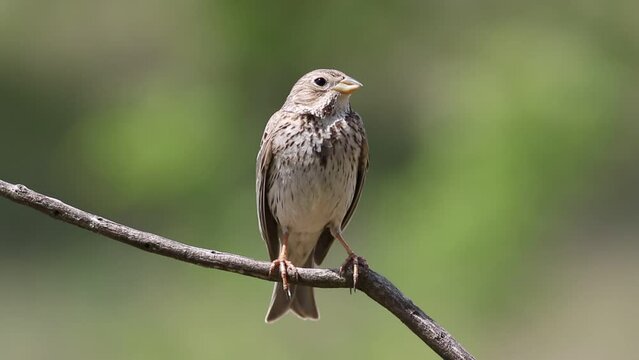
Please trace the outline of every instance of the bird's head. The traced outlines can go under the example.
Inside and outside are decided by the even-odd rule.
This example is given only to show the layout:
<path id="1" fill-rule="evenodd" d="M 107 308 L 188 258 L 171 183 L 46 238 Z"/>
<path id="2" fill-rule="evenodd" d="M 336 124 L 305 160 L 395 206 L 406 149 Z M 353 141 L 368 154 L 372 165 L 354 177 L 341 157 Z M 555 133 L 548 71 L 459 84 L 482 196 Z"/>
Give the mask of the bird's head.
<path id="1" fill-rule="evenodd" d="M 322 118 L 330 116 L 334 114 L 343 113 L 350 111 L 350 106 L 349 99 L 350 95 L 358 89 L 363 86 L 360 82 L 337 70 L 327 69 L 319 69 L 310 72 L 303 76 L 296 82 L 287 98 L 282 110 L 311 115 Z"/>

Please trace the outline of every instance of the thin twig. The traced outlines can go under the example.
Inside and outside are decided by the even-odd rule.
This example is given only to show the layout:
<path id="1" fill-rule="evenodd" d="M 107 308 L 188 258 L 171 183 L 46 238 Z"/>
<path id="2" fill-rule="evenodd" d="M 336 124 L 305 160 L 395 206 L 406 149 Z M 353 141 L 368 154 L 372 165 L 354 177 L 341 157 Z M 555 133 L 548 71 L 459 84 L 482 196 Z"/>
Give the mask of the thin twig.
<path id="1" fill-rule="evenodd" d="M 0 180 L 0 195 L 13 201 L 43 212 L 54 218 L 94 232 L 143 250 L 201 266 L 240 274 L 271 281 L 281 281 L 279 274 L 269 275 L 270 263 L 255 260 L 237 255 L 191 246 L 150 233 L 137 230 L 70 206 L 56 199 L 35 192 L 22 185 L 15 185 Z M 389 280 L 364 265 L 360 270 L 357 288 L 395 315 L 400 320 L 439 355 L 445 360 L 466 360 L 475 359 L 452 336 L 397 289 Z M 299 278 L 291 277 L 291 282 L 322 288 L 348 288 L 353 286 L 349 276 L 343 277 L 335 270 L 298 268 Z"/>

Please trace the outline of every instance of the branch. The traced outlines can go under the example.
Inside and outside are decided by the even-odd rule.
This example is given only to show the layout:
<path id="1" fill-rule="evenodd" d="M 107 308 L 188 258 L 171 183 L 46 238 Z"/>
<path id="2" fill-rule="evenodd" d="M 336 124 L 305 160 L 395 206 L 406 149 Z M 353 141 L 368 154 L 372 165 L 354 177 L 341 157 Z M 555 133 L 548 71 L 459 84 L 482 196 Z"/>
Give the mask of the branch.
<path id="1" fill-rule="evenodd" d="M 70 206 L 56 199 L 35 192 L 22 185 L 14 185 L 0 180 L 0 195 L 15 202 L 43 212 L 58 220 L 66 222 L 149 252 L 205 267 L 236 273 L 270 281 L 280 281 L 279 273 L 269 276 L 270 263 L 255 260 L 237 255 L 191 246 L 150 233 L 137 230 Z M 392 313 L 438 354 L 445 360 L 475 360 L 450 334 L 397 289 L 390 281 L 366 266 L 361 266 L 357 288 Z M 291 282 L 321 288 L 349 288 L 353 285 L 351 279 L 340 276 L 337 270 L 298 268 L 299 278 L 291 277 Z"/>

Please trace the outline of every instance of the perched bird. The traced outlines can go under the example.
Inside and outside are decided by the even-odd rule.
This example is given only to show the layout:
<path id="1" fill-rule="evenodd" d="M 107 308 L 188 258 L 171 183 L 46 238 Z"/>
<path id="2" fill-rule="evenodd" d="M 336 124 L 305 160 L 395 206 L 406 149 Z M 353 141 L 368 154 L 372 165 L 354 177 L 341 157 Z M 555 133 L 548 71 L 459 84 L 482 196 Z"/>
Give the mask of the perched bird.
<path id="1" fill-rule="evenodd" d="M 319 319 L 312 287 L 289 284 L 287 274 L 296 272 L 295 266 L 311 268 L 323 261 L 335 238 L 344 246 L 348 256 L 342 270 L 352 263 L 354 284 L 356 284 L 358 271 L 358 257 L 342 237 L 342 232 L 347 225 L 357 205 L 363 186 L 368 165 L 368 145 L 363 123 L 359 115 L 352 110 L 349 99 L 351 94 L 361 87 L 361 83 L 337 70 L 319 69 L 306 74 L 296 82 L 281 109 L 273 114 L 266 125 L 257 159 L 257 171 L 256 192 L 260 233 L 266 243 L 272 264 L 271 271 L 278 268 L 283 282 L 275 284 L 269 309 L 266 316 L 266 322 L 272 322 L 285 314 L 289 309 L 303 319 Z"/>

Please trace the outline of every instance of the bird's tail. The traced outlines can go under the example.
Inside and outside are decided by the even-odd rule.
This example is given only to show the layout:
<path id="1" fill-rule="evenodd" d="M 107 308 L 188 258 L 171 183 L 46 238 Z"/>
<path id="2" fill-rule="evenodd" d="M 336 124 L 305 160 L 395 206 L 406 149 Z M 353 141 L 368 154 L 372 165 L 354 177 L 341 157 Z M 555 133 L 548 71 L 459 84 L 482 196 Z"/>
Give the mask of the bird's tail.
<path id="1" fill-rule="evenodd" d="M 268 323 L 275 321 L 291 310 L 302 319 L 310 319 L 315 320 L 319 319 L 319 314 L 314 297 L 314 291 L 312 287 L 290 284 L 290 289 L 291 297 L 288 296 L 281 283 L 275 283 L 270 305 L 265 320 Z M 309 257 L 303 267 L 312 267 L 312 256 Z"/>

